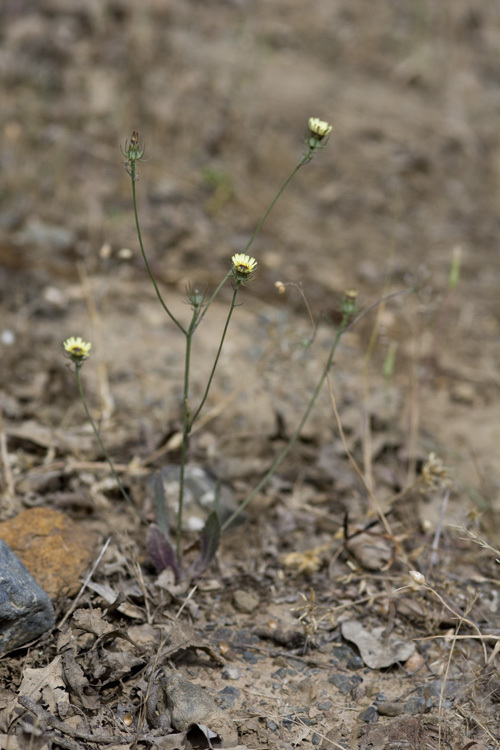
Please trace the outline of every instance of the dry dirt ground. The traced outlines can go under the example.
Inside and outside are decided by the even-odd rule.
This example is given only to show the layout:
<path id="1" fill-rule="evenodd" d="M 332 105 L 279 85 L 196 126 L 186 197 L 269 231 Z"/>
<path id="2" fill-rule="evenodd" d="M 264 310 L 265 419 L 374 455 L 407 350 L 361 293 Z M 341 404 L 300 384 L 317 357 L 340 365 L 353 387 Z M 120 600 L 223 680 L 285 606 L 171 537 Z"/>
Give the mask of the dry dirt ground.
<path id="1" fill-rule="evenodd" d="M 500 677 L 497 647 L 500 639 L 499 554 L 500 469 L 499 364 L 500 8 L 488 0 L 315 0 L 143 0 L 3 0 L 0 10 L 1 139 L 0 286 L 1 521 L 33 508 L 63 511 L 84 543 L 88 558 L 70 587 L 57 586 L 57 572 L 70 567 L 75 553 L 62 543 L 44 563 L 32 556 L 30 570 L 47 589 L 46 570 L 54 564 L 57 626 L 37 643 L 4 655 L 0 663 L 0 744 L 9 748 L 189 747 L 205 741 L 192 731 L 161 725 L 162 703 L 149 700 L 162 673 L 185 678 L 214 697 L 228 724 L 211 740 L 257 748 L 500 748 Z M 327 147 L 295 176 L 251 249 L 259 264 L 256 278 L 240 294 L 211 394 L 191 438 L 189 458 L 241 501 L 270 466 L 301 418 L 335 333 L 344 288 L 356 288 L 361 310 L 393 293 L 413 289 L 372 307 L 343 337 L 326 387 L 291 454 L 247 509 L 244 521 L 224 535 L 216 562 L 195 582 L 157 574 L 146 550 L 147 523 L 154 521 L 151 476 L 178 462 L 184 342 L 160 307 L 144 269 L 135 232 L 130 184 L 119 148 L 136 128 L 147 148 L 137 189 L 146 250 L 162 291 L 178 315 L 187 320 L 186 282 L 214 289 L 302 154 L 309 116 L 320 116 L 334 125 Z M 145 520 L 140 521 L 122 500 L 89 426 L 60 345 L 71 334 L 93 342 L 93 352 L 82 373 L 90 408 L 123 481 Z M 193 347 L 193 403 L 202 394 L 232 294 L 229 284 L 208 312 Z M 446 467 L 448 474 L 429 476 L 430 453 Z M 185 532 L 186 556 L 194 555 L 198 534 Z M 461 264 L 458 286 L 448 285 L 453 259 Z M 427 576 L 425 586 L 411 581 L 410 568 Z M 78 601 L 75 595 L 95 562 L 99 561 Z M 26 555 L 37 536 L 36 526 L 26 537 Z M 276 280 L 289 285 L 278 295 Z"/>

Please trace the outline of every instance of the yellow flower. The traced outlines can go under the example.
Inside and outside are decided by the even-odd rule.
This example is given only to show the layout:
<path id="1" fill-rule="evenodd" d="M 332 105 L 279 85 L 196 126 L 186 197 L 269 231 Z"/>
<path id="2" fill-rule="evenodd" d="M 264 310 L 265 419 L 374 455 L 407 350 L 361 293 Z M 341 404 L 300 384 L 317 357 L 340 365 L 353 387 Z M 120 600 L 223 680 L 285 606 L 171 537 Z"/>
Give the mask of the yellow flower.
<path id="1" fill-rule="evenodd" d="M 250 279 L 254 272 L 257 266 L 257 261 L 253 258 L 246 254 L 238 253 L 232 256 L 232 267 L 234 276 L 237 281 L 244 281 Z"/>
<path id="2" fill-rule="evenodd" d="M 81 337 L 70 337 L 63 342 L 63 347 L 66 355 L 75 363 L 79 363 L 88 358 L 91 350 L 92 344 L 84 341 Z"/>
<path id="3" fill-rule="evenodd" d="M 332 126 L 328 122 L 320 120 L 319 118 L 315 118 L 311 117 L 308 123 L 310 134 L 318 140 L 322 140 L 326 136 L 332 131 Z"/>

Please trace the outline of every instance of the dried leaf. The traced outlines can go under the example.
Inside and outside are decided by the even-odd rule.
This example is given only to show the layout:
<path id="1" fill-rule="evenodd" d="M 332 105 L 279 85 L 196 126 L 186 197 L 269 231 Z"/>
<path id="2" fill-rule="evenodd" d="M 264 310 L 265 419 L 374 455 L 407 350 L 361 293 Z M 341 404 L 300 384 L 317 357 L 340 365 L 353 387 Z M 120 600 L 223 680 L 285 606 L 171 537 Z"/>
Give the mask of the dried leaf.
<path id="1" fill-rule="evenodd" d="M 355 643 L 359 650 L 364 663 L 371 669 L 382 669 L 399 662 L 405 662 L 415 651 L 415 643 L 403 641 L 394 635 L 386 636 L 386 628 L 382 626 L 374 628 L 370 633 L 357 621 L 351 620 L 342 623 L 342 635 L 345 639 Z"/>
<path id="2" fill-rule="evenodd" d="M 25 695 L 37 702 L 42 699 L 44 704 L 48 706 L 52 712 L 55 712 L 58 704 L 66 702 L 69 700 L 63 676 L 62 663 L 61 657 L 57 656 L 45 667 L 36 669 L 26 668 L 23 674 L 23 679 L 18 691 L 20 695 Z"/>

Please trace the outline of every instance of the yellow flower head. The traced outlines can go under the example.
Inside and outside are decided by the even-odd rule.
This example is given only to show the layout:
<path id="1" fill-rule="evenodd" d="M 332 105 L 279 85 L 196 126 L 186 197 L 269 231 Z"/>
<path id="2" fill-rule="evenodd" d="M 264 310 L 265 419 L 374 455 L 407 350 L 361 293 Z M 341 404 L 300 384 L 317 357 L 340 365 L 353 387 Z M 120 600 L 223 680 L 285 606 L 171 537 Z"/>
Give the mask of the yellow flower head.
<path id="1" fill-rule="evenodd" d="M 332 130 L 332 125 L 325 121 L 320 120 L 319 118 L 315 118 L 311 117 L 308 123 L 310 134 L 316 138 L 317 140 L 321 140 L 328 135 L 329 135 Z"/>
<path id="2" fill-rule="evenodd" d="M 235 280 L 242 282 L 250 279 L 254 272 L 257 266 L 257 261 L 253 258 L 246 254 L 238 253 L 232 256 L 232 269 Z"/>
<path id="3" fill-rule="evenodd" d="M 84 341 L 81 337 L 70 337 L 63 342 L 63 346 L 65 353 L 73 362 L 77 364 L 82 362 L 89 357 L 92 344 Z"/>

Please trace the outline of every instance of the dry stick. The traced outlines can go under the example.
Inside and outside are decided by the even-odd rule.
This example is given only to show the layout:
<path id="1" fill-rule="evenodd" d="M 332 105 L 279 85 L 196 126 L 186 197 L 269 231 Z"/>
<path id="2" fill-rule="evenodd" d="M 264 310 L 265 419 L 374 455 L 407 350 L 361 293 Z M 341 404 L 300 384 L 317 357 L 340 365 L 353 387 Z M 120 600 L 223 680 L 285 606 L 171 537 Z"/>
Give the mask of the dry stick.
<path id="1" fill-rule="evenodd" d="M 407 446 L 408 466 L 406 483 L 411 486 L 414 483 L 416 475 L 416 452 L 414 449 L 417 443 L 420 419 L 419 398 L 419 382 L 417 372 L 418 359 L 415 342 L 419 339 L 416 330 L 416 315 L 413 318 L 414 323 L 410 339 L 411 343 L 410 389 L 409 412 L 408 418 L 409 422 Z"/>
<path id="2" fill-rule="evenodd" d="M 388 535 L 396 546 L 395 536 L 372 490 L 358 466 L 348 447 L 337 406 L 335 397 L 329 372 L 326 370 L 326 378 L 331 402 L 344 449 L 352 466 L 363 484 L 374 509 L 381 521 Z M 345 331 L 351 327 L 364 315 L 375 306 L 378 308 L 386 303 L 390 299 L 401 294 L 406 294 L 410 292 L 407 290 L 403 292 L 397 292 L 386 295 L 377 303 L 371 305 L 354 318 L 346 327 Z M 411 567 L 409 560 L 401 547 L 398 545 L 401 556 L 410 569 Z M 306 302 L 313 326 L 315 331 L 315 326 L 309 306 Z M 326 365 L 322 351 L 320 348 L 324 368 L 326 369 Z M 305 301 L 305 295 L 301 292 L 304 299 Z"/>
<path id="3" fill-rule="evenodd" d="M 44 722 L 49 726 L 58 731 L 73 738 L 81 740 L 85 742 L 103 744 L 126 744 L 130 743 L 131 736 L 94 735 L 90 733 L 82 732 L 72 727 L 68 724 L 58 719 L 40 705 L 25 695 L 19 696 L 18 701 L 23 707 L 35 716 L 40 723 Z M 62 738 L 55 737 L 56 744 L 60 742 Z"/>
<path id="4" fill-rule="evenodd" d="M 479 628 L 473 621 L 468 619 L 463 613 L 455 611 L 455 610 L 433 587 L 426 583 L 421 583 L 420 587 L 432 593 L 440 602 L 448 610 L 456 617 L 459 622 L 464 622 L 478 632 L 478 639 L 484 641 L 485 637 L 481 632 Z M 485 664 L 487 665 L 488 657 L 485 645 L 483 641 L 482 645 Z M 434 636 L 431 638 L 438 637 L 439 636 Z M 460 636 L 456 636 L 458 639 Z"/>
<path id="5" fill-rule="evenodd" d="M 58 625 L 59 630 L 76 608 L 81 597 L 83 593 L 91 579 L 103 556 L 107 549 L 111 540 L 111 537 L 108 537 L 99 555 L 81 588 L 79 592 L 72 605 Z"/>
<path id="6" fill-rule="evenodd" d="M 432 550 L 429 563 L 429 573 L 437 562 L 439 544 L 443 528 L 448 502 L 450 495 L 450 490 L 447 489 L 442 501 L 440 515 L 432 545 Z"/>
<path id="7" fill-rule="evenodd" d="M 3 469 L 3 473 L 6 487 L 11 502 L 14 502 L 15 498 L 15 487 L 10 467 L 6 436 L 3 419 L 3 410 L 0 404 L 0 455 Z"/>
<path id="8" fill-rule="evenodd" d="M 192 597 L 196 591 L 199 585 L 195 584 L 191 589 L 188 595 L 184 600 L 182 604 L 179 609 L 175 615 L 175 619 L 178 619 L 185 607 Z"/>
<path id="9" fill-rule="evenodd" d="M 401 555 L 406 565 L 410 568 L 412 567 L 409 560 L 400 545 L 396 543 L 395 536 L 379 503 L 375 495 L 369 486 L 361 470 L 358 466 L 348 447 L 339 414 L 330 379 L 327 374 L 327 379 L 331 402 L 344 449 L 349 460 L 359 478 L 364 486 L 372 505 L 384 528 L 389 537 L 398 548 Z"/>
<path id="10" fill-rule="evenodd" d="M 441 748 L 442 730 L 443 711 L 444 693 L 446 684 L 451 664 L 453 654 L 457 640 L 454 636 L 452 643 L 443 677 L 439 698 L 438 713 L 438 747 Z M 455 636 L 457 636 L 462 623 L 460 620 L 456 628 Z"/>
<path id="11" fill-rule="evenodd" d="M 156 669 L 160 655 L 162 651 L 166 641 L 162 636 L 160 642 L 160 643 L 156 652 L 151 669 L 151 674 L 147 685 L 146 694 L 141 704 L 138 717 L 137 728 L 132 748 L 136 748 L 139 740 L 139 736 L 145 721 L 148 711 L 148 705 L 153 687 Z"/>
<path id="12" fill-rule="evenodd" d="M 98 310 L 92 289 L 91 283 L 86 270 L 82 263 L 78 263 L 77 268 L 87 306 L 89 316 L 94 332 L 94 336 L 98 345 L 98 349 L 102 354 L 106 349 L 103 334 L 101 317 Z M 101 402 L 101 419 L 104 424 L 108 424 L 115 408 L 114 400 L 112 396 L 111 392 L 106 364 L 102 355 L 97 357 L 97 368 L 100 398 Z"/>

